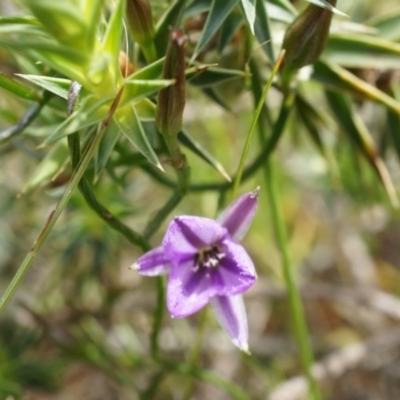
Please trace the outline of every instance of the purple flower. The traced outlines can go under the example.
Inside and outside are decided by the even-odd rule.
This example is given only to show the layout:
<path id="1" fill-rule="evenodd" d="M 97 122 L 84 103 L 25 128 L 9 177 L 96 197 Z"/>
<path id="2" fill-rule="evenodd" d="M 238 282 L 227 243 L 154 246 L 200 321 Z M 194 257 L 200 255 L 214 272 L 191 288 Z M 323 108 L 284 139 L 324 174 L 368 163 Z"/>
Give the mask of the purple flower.
<path id="1" fill-rule="evenodd" d="M 246 233 L 255 215 L 258 203 L 258 189 L 240 197 L 226 208 L 216 221 L 208 218 L 193 216 L 180 216 L 173 219 L 168 228 L 161 245 L 143 255 L 132 267 L 142 275 L 155 276 L 170 273 L 167 288 L 167 306 L 171 316 L 179 318 L 189 316 L 202 308 L 210 302 L 218 320 L 235 345 L 247 352 L 248 348 L 248 330 L 246 312 L 241 294 L 252 286 L 256 278 L 256 273 L 253 263 L 244 248 L 238 243 Z"/>

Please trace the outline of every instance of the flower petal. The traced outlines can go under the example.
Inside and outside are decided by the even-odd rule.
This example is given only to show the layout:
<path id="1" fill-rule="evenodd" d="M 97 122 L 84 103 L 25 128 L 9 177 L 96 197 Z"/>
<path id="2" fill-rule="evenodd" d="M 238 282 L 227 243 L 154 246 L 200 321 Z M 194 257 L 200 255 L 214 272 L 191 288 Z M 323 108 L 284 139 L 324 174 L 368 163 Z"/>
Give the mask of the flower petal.
<path id="1" fill-rule="evenodd" d="M 231 236 L 236 240 L 239 241 L 243 238 L 251 224 L 257 209 L 258 201 L 259 187 L 255 191 L 245 194 L 229 205 L 220 215 L 217 220 L 222 226 L 226 227 Z"/>
<path id="2" fill-rule="evenodd" d="M 207 218 L 192 216 L 181 216 L 175 218 L 170 224 L 168 228 L 162 244 L 166 256 L 172 263 L 177 265 L 182 261 L 186 260 L 195 254 L 204 247 L 212 245 L 222 240 L 227 234 L 227 230 L 215 221 Z"/>
<path id="3" fill-rule="evenodd" d="M 151 276 L 164 275 L 170 273 L 171 265 L 165 257 L 163 248 L 160 246 L 153 249 L 146 253 L 137 260 L 130 268 L 137 270 L 138 273 L 142 275 Z"/>
<path id="4" fill-rule="evenodd" d="M 211 301 L 212 306 L 218 321 L 235 345 L 248 354 L 248 330 L 247 317 L 243 299 L 241 295 L 235 296 L 216 296 Z"/>
<path id="5" fill-rule="evenodd" d="M 173 266 L 172 268 L 167 287 L 167 306 L 172 317 L 181 318 L 195 313 L 207 304 L 211 298 L 217 294 L 217 287 L 212 284 L 212 278 L 209 272 L 200 269 L 196 271 L 193 268 L 193 261 L 189 260 L 177 266 Z"/>
<path id="6" fill-rule="evenodd" d="M 234 268 L 237 275 L 242 276 L 251 276 L 254 280 L 258 277 L 253 263 L 245 248 L 233 240 L 226 239 L 222 242 L 221 249 L 225 254 L 225 258 L 221 260 L 221 264 L 227 267 L 226 263 L 230 263 L 230 268 Z"/>

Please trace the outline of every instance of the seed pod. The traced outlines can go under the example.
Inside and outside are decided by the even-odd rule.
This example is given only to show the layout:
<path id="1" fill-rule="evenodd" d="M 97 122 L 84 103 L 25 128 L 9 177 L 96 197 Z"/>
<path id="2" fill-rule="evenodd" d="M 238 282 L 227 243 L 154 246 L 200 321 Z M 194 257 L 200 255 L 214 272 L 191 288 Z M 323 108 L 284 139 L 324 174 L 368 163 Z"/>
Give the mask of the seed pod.
<path id="1" fill-rule="evenodd" d="M 332 12 L 326 9 L 310 4 L 301 15 L 297 17 L 291 25 L 287 29 L 282 46 L 286 51 L 282 72 L 283 80 L 288 82 L 292 73 L 305 66 L 311 64 L 317 60 L 324 49 L 329 33 L 332 16 Z M 329 3 L 335 7 L 337 0 L 328 0 Z"/>
<path id="2" fill-rule="evenodd" d="M 126 7 L 126 15 L 129 28 L 133 40 L 137 42 L 143 51 L 148 63 L 156 60 L 156 54 L 154 44 L 154 39 L 155 31 L 152 16 L 151 8 L 148 0 L 127 0 Z"/>
<path id="3" fill-rule="evenodd" d="M 174 79 L 175 83 L 159 92 L 156 110 L 156 125 L 158 130 L 163 136 L 173 158 L 179 153 L 177 141 L 177 136 L 182 126 L 182 118 L 185 105 L 185 69 L 186 65 L 185 58 L 185 48 L 186 38 L 181 29 L 171 31 L 171 37 L 163 69 L 163 79 Z"/>

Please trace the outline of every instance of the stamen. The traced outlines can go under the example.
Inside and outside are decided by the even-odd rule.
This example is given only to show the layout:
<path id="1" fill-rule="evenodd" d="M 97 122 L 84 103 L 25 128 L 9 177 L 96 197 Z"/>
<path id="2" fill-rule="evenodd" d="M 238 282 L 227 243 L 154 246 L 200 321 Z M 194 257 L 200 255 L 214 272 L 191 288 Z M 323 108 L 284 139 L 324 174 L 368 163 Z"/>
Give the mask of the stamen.
<path id="1" fill-rule="evenodd" d="M 193 271 L 196 272 L 201 268 L 210 269 L 214 269 L 218 267 L 220 261 L 225 257 L 225 253 L 221 252 L 218 245 L 208 247 L 204 248 L 197 253 L 196 254 L 193 261 Z"/>

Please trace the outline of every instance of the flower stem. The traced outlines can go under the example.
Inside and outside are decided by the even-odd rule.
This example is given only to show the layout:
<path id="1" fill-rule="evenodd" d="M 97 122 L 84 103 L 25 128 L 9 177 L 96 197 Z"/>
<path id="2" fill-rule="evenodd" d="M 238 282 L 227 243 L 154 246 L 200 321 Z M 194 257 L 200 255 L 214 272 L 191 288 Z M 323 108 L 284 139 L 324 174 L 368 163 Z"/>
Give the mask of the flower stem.
<path id="1" fill-rule="evenodd" d="M 282 62 L 284 55 L 284 49 L 280 54 L 274 66 L 270 76 L 265 86 L 261 96 L 258 102 L 255 112 L 246 140 L 242 153 L 238 168 L 236 175 L 234 179 L 233 187 L 231 195 L 231 200 L 235 199 L 237 196 L 238 189 L 241 181 L 244 169 L 245 162 L 247 157 L 250 146 L 251 140 L 255 131 L 259 117 L 263 108 L 266 97 L 273 82 L 275 76 Z"/>
<path id="2" fill-rule="evenodd" d="M 75 171 L 65 189 L 64 194 L 54 210 L 51 211 L 45 224 L 17 271 L 13 278 L 0 299 L 0 314 L 2 313 L 15 292 L 21 283 L 41 247 L 44 243 L 62 212 L 68 203 L 73 193 L 84 173 L 108 125 L 108 124 L 114 113 L 122 94 L 122 87 L 110 108 L 109 112 L 96 134 L 91 139 Z"/>
<path id="3" fill-rule="evenodd" d="M 179 203 L 188 191 L 190 180 L 190 168 L 187 163 L 185 158 L 184 164 L 182 168 L 176 170 L 177 174 L 178 180 L 175 190 L 173 194 L 167 202 L 157 213 L 154 218 L 150 221 L 145 230 L 143 237 L 148 240 L 157 230 L 164 220 L 168 215 Z"/>
<path id="4" fill-rule="evenodd" d="M 288 292 L 290 308 L 294 327 L 300 352 L 300 356 L 304 371 L 309 383 L 310 393 L 314 400 L 320 399 L 319 391 L 311 372 L 311 368 L 313 360 L 312 350 L 309 342 L 307 325 L 300 295 L 295 280 L 292 264 L 290 260 L 286 230 L 279 205 L 279 194 L 275 180 L 275 176 L 271 165 L 270 158 L 266 157 L 264 164 L 264 173 L 276 238 L 282 257 L 284 276 Z M 289 117 L 295 97 L 293 92 L 288 92 L 284 98 L 278 119 L 274 126 L 271 137 L 281 137 Z M 258 71 L 254 63 L 250 63 L 250 68 L 252 75 L 253 94 L 255 99 L 256 104 L 260 95 L 258 88 Z M 260 143 L 265 142 L 265 124 L 262 118 L 259 118 L 258 124 Z"/>
<path id="5" fill-rule="evenodd" d="M 15 124 L 0 132 L 0 145 L 7 142 L 22 132 L 25 128 L 31 124 L 40 113 L 41 110 L 47 103 L 51 98 L 53 96 L 51 92 L 45 91 L 42 96 L 40 100 L 32 104 L 21 119 Z"/>
<path id="6" fill-rule="evenodd" d="M 94 193 L 90 184 L 83 176 L 78 185 L 78 187 L 86 202 L 89 207 L 113 229 L 121 234 L 131 243 L 139 247 L 144 251 L 150 250 L 151 246 L 140 234 L 136 232 L 126 225 L 114 215 L 104 206 L 98 201 Z M 68 136 L 68 143 L 71 155 L 72 167 L 75 168 L 78 164 L 81 157 L 79 137 L 78 133 L 74 133 Z"/>
<path id="7" fill-rule="evenodd" d="M 152 356 L 155 360 L 159 360 L 159 346 L 158 339 L 163 317 L 165 304 L 165 277 L 157 277 L 157 306 L 154 314 L 151 335 L 150 339 L 151 343 L 151 352 Z"/>
<path id="8" fill-rule="evenodd" d="M 313 356 L 309 338 L 307 324 L 301 298 L 295 280 L 293 268 L 289 254 L 288 243 L 285 225 L 281 215 L 279 195 L 271 163 L 268 159 L 265 164 L 266 178 L 266 183 L 276 237 L 282 258 L 284 276 L 289 298 L 289 303 L 295 332 L 297 339 L 302 365 L 309 384 L 310 394 L 314 400 L 320 399 L 319 391 L 316 383 L 311 371 L 313 360 Z"/>

